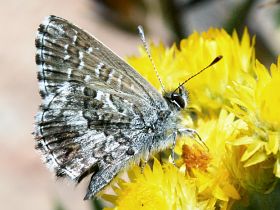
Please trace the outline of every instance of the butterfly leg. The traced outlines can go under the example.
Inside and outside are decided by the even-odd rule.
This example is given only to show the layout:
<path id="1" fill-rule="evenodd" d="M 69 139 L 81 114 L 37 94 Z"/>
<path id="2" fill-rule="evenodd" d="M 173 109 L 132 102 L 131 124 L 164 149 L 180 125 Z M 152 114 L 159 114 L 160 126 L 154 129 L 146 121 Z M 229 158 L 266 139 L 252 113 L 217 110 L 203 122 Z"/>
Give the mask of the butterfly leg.
<path id="1" fill-rule="evenodd" d="M 144 154 L 144 157 L 142 161 L 141 162 L 141 173 L 145 172 L 144 171 L 144 169 L 146 165 L 148 162 L 150 155 L 151 148 L 149 148 L 148 152 Z"/>
<path id="2" fill-rule="evenodd" d="M 141 174 L 143 174 L 144 170 L 145 167 L 148 161 L 146 158 L 145 160 L 141 161 Z"/>
<path id="3" fill-rule="evenodd" d="M 202 139 L 196 130 L 188 128 L 180 128 L 182 129 L 178 129 L 178 133 L 182 135 L 183 134 L 187 135 L 193 138 L 193 137 L 197 136 L 199 140 L 200 141 L 197 141 L 199 144 L 204 146 L 204 148 L 205 146 L 207 150 L 209 150 L 207 146 Z"/>
<path id="4" fill-rule="evenodd" d="M 192 137 L 196 136 L 201 140 L 200 136 L 199 135 L 196 130 L 188 128 L 180 128 L 179 130 L 178 128 L 178 133 L 182 135 L 187 135 Z"/>

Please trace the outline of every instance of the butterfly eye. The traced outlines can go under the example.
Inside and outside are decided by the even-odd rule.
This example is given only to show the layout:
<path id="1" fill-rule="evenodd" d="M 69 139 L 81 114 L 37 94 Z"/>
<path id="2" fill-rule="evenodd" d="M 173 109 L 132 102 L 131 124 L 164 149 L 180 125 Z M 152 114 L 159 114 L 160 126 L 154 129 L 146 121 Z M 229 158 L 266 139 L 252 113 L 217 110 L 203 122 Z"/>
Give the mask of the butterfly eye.
<path id="1" fill-rule="evenodd" d="M 173 103 L 174 103 L 181 108 L 185 108 L 185 100 L 181 95 L 174 93 L 171 95 L 171 99 Z"/>

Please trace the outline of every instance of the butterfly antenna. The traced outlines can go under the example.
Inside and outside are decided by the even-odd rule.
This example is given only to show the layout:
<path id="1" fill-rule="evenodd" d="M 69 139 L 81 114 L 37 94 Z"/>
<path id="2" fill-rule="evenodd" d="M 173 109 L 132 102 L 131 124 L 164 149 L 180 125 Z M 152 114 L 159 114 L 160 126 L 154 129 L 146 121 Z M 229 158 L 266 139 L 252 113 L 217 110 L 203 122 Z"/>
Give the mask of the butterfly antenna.
<path id="1" fill-rule="evenodd" d="M 223 56 L 219 55 L 221 56 L 217 56 L 209 65 L 205 67 L 201 70 L 190 77 L 177 87 L 173 92 L 174 93 L 182 86 L 190 80 L 196 76 L 204 71 L 210 67 L 215 64 L 222 59 Z"/>
<path id="2" fill-rule="evenodd" d="M 138 32 L 140 36 L 142 42 L 146 52 L 153 66 L 153 68 L 159 81 L 163 92 L 165 92 L 165 89 L 162 81 L 159 75 L 155 64 L 153 60 L 149 49 L 146 41 L 143 27 L 141 25 L 139 26 L 138 27 Z"/>

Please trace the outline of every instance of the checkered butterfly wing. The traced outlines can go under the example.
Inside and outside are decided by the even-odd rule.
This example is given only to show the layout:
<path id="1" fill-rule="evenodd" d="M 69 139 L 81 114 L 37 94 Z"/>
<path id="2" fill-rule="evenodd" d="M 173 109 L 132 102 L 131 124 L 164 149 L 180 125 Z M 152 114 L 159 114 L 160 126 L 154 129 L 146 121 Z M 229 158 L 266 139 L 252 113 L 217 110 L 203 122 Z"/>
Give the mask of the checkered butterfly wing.
<path id="1" fill-rule="evenodd" d="M 48 166 L 55 171 L 57 176 L 61 177 L 66 176 L 78 182 L 89 174 L 93 174 L 86 198 L 90 198 L 106 186 L 120 170 L 124 168 L 132 160 L 139 159 L 141 154 L 147 150 L 143 145 L 149 145 L 155 134 L 147 129 L 157 118 L 157 110 L 169 108 L 162 96 L 143 78 L 131 67 L 112 52 L 101 43 L 81 29 L 61 18 L 50 15 L 39 27 L 36 42 L 37 51 L 36 62 L 39 66 L 38 77 L 42 102 L 39 112 L 36 117 L 35 130 L 36 148 L 40 150 Z"/>

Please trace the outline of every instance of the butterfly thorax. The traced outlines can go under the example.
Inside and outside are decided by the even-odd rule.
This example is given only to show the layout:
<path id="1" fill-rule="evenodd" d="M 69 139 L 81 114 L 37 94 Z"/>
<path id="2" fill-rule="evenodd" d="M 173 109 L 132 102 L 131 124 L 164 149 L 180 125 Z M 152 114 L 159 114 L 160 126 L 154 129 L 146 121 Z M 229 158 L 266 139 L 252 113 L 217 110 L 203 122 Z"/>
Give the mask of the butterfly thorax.
<path id="1" fill-rule="evenodd" d="M 150 116 L 148 121 L 152 123 L 152 126 L 147 126 L 150 130 L 154 134 L 152 142 L 152 151 L 159 151 L 168 148 L 174 141 L 174 137 L 177 132 L 181 120 L 181 116 L 180 112 L 184 109 L 187 104 L 188 100 L 187 93 L 184 87 L 179 87 L 179 92 L 171 92 L 163 94 L 165 100 L 168 108 L 166 109 L 161 109 L 156 112 L 148 112 L 151 113 L 156 113 L 156 116 Z"/>

